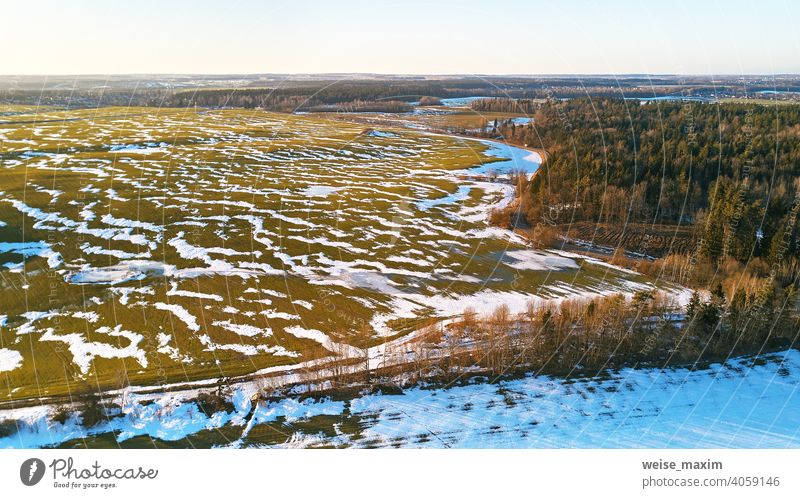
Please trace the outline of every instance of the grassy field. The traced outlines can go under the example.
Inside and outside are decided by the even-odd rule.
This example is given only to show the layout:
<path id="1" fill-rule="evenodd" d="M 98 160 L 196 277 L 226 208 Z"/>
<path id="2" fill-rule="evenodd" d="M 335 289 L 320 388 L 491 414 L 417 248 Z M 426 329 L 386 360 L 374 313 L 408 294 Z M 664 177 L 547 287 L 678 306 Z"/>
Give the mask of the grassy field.
<path id="1" fill-rule="evenodd" d="M 340 345 L 377 344 L 413 331 L 426 320 L 457 315 L 468 305 L 484 313 L 500 303 L 552 298 L 590 292 L 631 291 L 646 285 L 646 278 L 590 262 L 531 250 L 521 238 L 486 224 L 487 209 L 508 197 L 509 185 L 483 181 L 467 182 L 467 194 L 443 203 L 465 185 L 463 170 L 493 160 L 483 143 L 392 128 L 367 133 L 364 125 L 315 116 L 275 114 L 260 111 L 145 108 L 58 109 L 0 105 L 0 402 L 143 385 L 155 385 L 239 375 L 327 356 Z"/>
<path id="2" fill-rule="evenodd" d="M 527 119 L 531 117 L 520 113 L 492 112 L 482 112 L 463 107 L 428 106 L 418 108 L 417 112 L 399 114 L 387 113 L 383 114 L 369 113 L 320 113 L 319 116 L 330 120 L 368 123 L 378 126 L 397 126 L 420 129 L 430 129 L 442 131 L 454 130 L 463 130 L 476 131 L 490 127 L 496 119 L 499 123 L 505 120 L 516 118 Z"/>

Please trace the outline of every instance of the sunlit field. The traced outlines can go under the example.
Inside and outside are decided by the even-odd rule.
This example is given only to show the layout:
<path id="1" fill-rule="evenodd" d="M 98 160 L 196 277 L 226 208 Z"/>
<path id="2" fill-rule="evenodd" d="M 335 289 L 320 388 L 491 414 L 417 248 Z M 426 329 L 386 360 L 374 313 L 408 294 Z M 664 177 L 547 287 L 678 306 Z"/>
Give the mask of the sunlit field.
<path id="1" fill-rule="evenodd" d="M 509 153 L 501 145 L 398 128 L 374 129 L 321 116 L 276 114 L 262 111 L 129 108 L 65 110 L 24 106 L 1 106 L 0 203 L 0 399 L 7 401 L 121 388 L 130 385 L 158 385 L 241 376 L 344 354 L 351 348 L 379 348 L 402 341 L 426 324 L 458 316 L 467 308 L 486 314 L 502 303 L 518 314 L 530 303 L 569 296 L 632 292 L 657 286 L 640 275 L 573 254 L 534 250 L 514 232 L 487 225 L 488 210 L 513 198 L 513 187 L 503 173 L 515 169 L 535 169 L 536 154 Z"/>

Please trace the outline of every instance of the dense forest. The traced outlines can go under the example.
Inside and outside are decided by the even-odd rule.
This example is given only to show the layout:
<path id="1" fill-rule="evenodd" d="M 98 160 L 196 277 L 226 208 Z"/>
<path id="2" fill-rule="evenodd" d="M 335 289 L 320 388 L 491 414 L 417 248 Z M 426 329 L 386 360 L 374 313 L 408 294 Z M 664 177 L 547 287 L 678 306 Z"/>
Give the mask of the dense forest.
<path id="1" fill-rule="evenodd" d="M 626 231 L 673 228 L 691 238 L 689 244 L 666 243 L 667 253 L 658 259 L 644 258 L 628 263 L 639 271 L 688 286 L 712 290 L 702 298 L 696 297 L 687 311 L 688 331 L 702 331 L 702 337 L 717 335 L 716 343 L 732 345 L 746 336 L 770 337 L 786 312 L 796 314 L 800 247 L 797 216 L 800 211 L 800 106 L 787 105 L 771 106 L 749 104 L 647 103 L 617 99 L 580 99 L 550 102 L 536 111 L 533 124 L 512 127 L 505 123 L 492 132 L 514 142 L 542 147 L 549 152 L 549 157 L 527 185 L 516 208 L 525 214 L 534 238 L 547 237 L 552 245 L 570 242 L 568 237 L 553 236 L 578 223 L 618 233 L 618 240 L 624 240 Z M 626 258 L 614 256 L 623 265 Z M 642 247 L 616 247 L 638 250 Z"/>
<path id="2" fill-rule="evenodd" d="M 510 141 L 543 147 L 550 155 L 528 188 L 527 216 L 531 224 L 585 221 L 622 224 L 629 222 L 683 224 L 698 227 L 698 237 L 704 240 L 700 253 L 716 262 L 727 256 L 743 262 L 755 257 L 777 257 L 782 247 L 785 255 L 796 256 L 798 251 L 796 217 L 800 192 L 800 106 L 768 106 L 733 104 L 714 105 L 693 103 L 644 104 L 616 99 L 578 99 L 545 105 L 536 111 L 533 124 L 513 127 L 503 123 L 497 131 Z"/>

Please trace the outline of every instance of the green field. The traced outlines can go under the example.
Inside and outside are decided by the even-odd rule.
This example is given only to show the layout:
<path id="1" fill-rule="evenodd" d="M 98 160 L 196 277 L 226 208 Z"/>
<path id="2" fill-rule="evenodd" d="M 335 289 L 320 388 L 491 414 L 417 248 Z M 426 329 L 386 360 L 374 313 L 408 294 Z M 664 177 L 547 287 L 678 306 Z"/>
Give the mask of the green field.
<path id="1" fill-rule="evenodd" d="M 128 108 L 70 110 L 0 105 L 0 400 L 8 401 L 142 385 L 156 385 L 238 375 L 343 353 L 350 346 L 376 345 L 413 332 L 426 320 L 457 315 L 467 306 L 486 313 L 502 302 L 518 310 L 530 299 L 545 299 L 591 292 L 633 291 L 644 287 L 644 277 L 562 255 L 533 251 L 513 233 L 486 225 L 486 210 L 508 196 L 508 184 L 465 180 L 463 170 L 492 160 L 484 143 L 396 128 L 367 133 L 362 125 L 306 115 L 275 114 L 262 111 Z M 457 193 L 466 181 L 468 194 L 454 202 L 425 204 Z"/>

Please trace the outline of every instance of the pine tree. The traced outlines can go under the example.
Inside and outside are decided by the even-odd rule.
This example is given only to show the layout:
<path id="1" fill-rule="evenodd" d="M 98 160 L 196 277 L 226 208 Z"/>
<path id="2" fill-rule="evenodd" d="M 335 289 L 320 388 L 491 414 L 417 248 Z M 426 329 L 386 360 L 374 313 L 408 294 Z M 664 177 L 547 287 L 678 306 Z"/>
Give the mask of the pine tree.
<path id="1" fill-rule="evenodd" d="M 701 303 L 698 291 L 694 291 L 691 296 L 689 301 L 686 307 L 686 317 L 687 321 L 690 321 L 694 318 L 698 311 Z"/>

